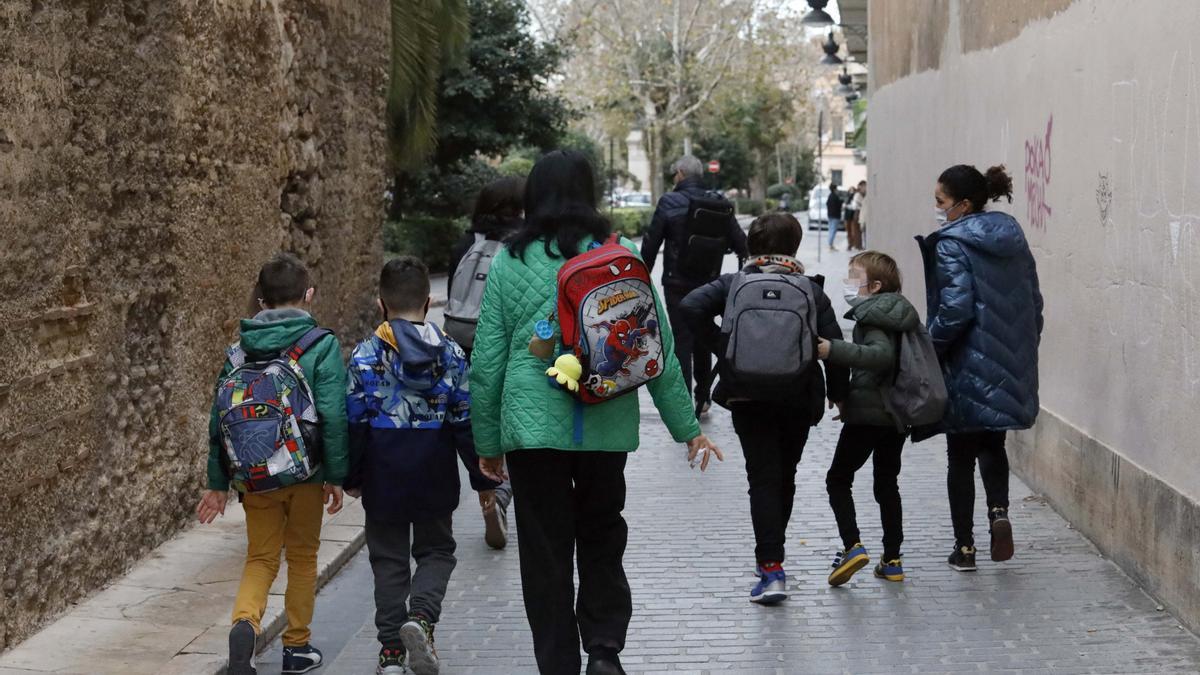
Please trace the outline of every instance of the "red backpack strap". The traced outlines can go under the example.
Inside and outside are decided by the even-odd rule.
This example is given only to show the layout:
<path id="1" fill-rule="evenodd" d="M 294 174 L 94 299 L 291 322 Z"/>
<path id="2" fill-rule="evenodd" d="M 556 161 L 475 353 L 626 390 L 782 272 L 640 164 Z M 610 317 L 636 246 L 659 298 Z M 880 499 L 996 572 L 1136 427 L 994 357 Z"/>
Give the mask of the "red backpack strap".
<path id="1" fill-rule="evenodd" d="M 619 244 L 620 238 L 619 233 L 613 232 L 608 238 L 605 243 L 607 245 Z"/>

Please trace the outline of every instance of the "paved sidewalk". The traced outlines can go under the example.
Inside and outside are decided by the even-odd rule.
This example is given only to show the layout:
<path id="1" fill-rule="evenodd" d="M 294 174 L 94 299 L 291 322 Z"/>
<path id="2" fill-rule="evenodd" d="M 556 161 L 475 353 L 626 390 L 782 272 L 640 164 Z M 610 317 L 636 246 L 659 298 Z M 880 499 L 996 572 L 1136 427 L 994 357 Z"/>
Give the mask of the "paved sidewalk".
<path id="1" fill-rule="evenodd" d="M 137 675 L 209 675 L 225 671 L 230 614 L 244 564 L 245 544 L 244 513 L 236 499 L 227 506 L 225 515 L 209 526 L 193 525 L 160 546 L 128 572 L 25 641 L 0 656 L 0 675 L 32 675 L 36 673 Z M 347 498 L 344 509 L 335 516 L 325 515 L 318 558 L 318 587 L 323 586 L 363 545 L 363 511 L 359 500 Z M 287 565 L 284 559 L 270 594 L 263 624 L 267 640 L 284 628 L 283 595 L 286 585 Z"/>
<path id="2" fill-rule="evenodd" d="M 941 439 L 906 448 L 901 482 L 907 537 L 904 547 L 907 581 L 897 584 L 874 579 L 867 569 L 844 588 L 831 589 L 825 580 L 838 541 L 823 482 L 840 426 L 828 419 L 812 433 L 799 473 L 795 513 L 789 532 L 787 567 L 791 597 L 782 607 L 762 608 L 748 602 L 754 559 L 743 461 L 727 412 L 716 410 L 705 427 L 726 452 L 727 461 L 704 474 L 688 470 L 682 446 L 673 444 L 644 396 L 642 448 L 632 456 L 627 470 L 630 537 L 625 562 L 636 605 L 623 660 L 629 672 L 840 673 L 921 673 L 1008 672 L 1051 673 L 1200 673 L 1200 643 L 1014 476 L 1010 495 L 1018 554 L 1010 563 L 991 563 L 983 553 L 977 574 L 957 573 L 944 564 L 953 544 L 945 489 L 945 445 Z M 452 579 L 436 638 L 445 673 L 536 673 L 522 601 L 515 540 L 503 553 L 486 549 L 473 495 L 465 492 L 456 523 L 459 565 Z M 328 673 L 372 673 L 378 649 L 370 605 L 364 605 L 362 629 L 332 661 Z M 862 534 L 873 557 L 879 554 L 881 533 L 869 469 L 859 475 L 855 492 Z M 825 273 L 834 296 L 844 275 L 847 254 L 824 254 L 824 264 L 809 269 Z M 321 597 L 317 611 L 346 611 L 336 598 Z M 976 535 L 986 542 L 981 486 Z M 806 237 L 802 258 L 812 261 L 812 237 Z"/>

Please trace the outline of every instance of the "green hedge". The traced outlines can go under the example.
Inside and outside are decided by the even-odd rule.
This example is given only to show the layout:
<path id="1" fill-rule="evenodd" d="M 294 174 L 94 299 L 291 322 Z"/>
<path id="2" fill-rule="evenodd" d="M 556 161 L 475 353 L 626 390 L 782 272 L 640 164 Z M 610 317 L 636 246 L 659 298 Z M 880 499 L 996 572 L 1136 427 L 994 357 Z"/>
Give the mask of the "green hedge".
<path id="1" fill-rule="evenodd" d="M 765 206 L 763 200 L 740 198 L 735 201 L 736 212 L 741 215 L 758 216 L 763 214 Z"/>
<path id="2" fill-rule="evenodd" d="M 633 238 L 643 235 L 648 228 L 654 209 L 644 208 L 617 208 L 612 211 L 611 218 L 613 230 L 628 238 Z M 608 215 L 607 210 L 602 213 Z"/>
<path id="3" fill-rule="evenodd" d="M 454 245 L 468 226 L 468 222 L 465 218 L 449 219 L 424 216 L 413 216 L 402 220 L 385 222 L 383 231 L 384 247 L 388 258 L 403 255 L 411 255 L 423 260 L 432 272 L 443 272 L 448 269 L 450 256 Z"/>

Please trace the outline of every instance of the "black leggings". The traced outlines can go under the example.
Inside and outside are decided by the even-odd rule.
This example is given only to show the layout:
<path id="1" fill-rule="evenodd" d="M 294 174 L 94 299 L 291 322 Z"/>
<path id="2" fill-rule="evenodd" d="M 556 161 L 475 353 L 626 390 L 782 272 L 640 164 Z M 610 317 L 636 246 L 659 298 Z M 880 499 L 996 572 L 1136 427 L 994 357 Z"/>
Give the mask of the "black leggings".
<path id="1" fill-rule="evenodd" d="M 844 548 L 848 549 L 861 541 L 852 490 L 855 474 L 869 458 L 873 458 L 874 496 L 879 506 L 883 533 L 883 560 L 888 561 L 899 558 L 903 536 L 901 499 L 898 487 L 898 477 L 901 467 L 901 453 L 907 435 L 891 427 L 845 424 L 842 430 L 826 480 L 830 504 L 835 516 Z"/>
<path id="2" fill-rule="evenodd" d="M 974 546 L 973 529 L 973 517 L 975 502 L 975 463 L 978 458 L 979 470 L 984 485 L 988 509 L 1000 507 L 1007 509 L 1009 505 L 1009 466 L 1005 446 L 1006 432 L 1002 431 L 967 432 L 947 434 L 948 464 L 948 491 L 953 528 L 957 547 Z"/>

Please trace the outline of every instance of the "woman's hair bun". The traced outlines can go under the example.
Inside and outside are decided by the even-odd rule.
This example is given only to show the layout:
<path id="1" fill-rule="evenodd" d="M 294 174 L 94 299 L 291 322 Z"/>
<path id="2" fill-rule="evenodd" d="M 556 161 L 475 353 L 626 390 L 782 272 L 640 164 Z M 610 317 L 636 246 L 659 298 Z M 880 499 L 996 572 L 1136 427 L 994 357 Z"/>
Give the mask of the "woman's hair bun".
<path id="1" fill-rule="evenodd" d="M 1002 198 L 1007 198 L 1008 202 L 1012 203 L 1013 186 L 1013 182 L 1004 165 L 997 165 L 989 168 L 985 174 L 985 178 L 988 198 L 992 201 L 997 201 Z"/>

